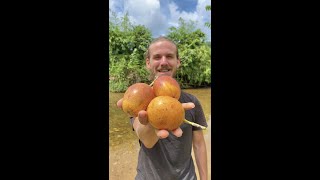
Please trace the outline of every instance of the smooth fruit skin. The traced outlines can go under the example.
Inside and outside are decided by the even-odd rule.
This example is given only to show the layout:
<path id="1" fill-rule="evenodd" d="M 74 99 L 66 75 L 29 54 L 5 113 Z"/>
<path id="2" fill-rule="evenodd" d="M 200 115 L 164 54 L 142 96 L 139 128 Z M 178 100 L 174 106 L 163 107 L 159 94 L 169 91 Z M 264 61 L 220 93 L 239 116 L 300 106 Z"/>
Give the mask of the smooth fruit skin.
<path id="1" fill-rule="evenodd" d="M 152 88 L 148 84 L 142 83 L 138 83 L 131 85 L 126 91 L 123 98 L 122 107 L 123 111 L 132 116 L 136 117 L 138 116 L 138 112 L 142 110 L 146 110 L 148 105 L 155 96 L 155 95 Z"/>
<path id="2" fill-rule="evenodd" d="M 153 85 L 154 92 L 156 96 L 169 96 L 174 98 L 179 99 L 181 94 L 181 90 L 179 85 L 177 81 L 173 78 L 170 76 L 159 76 L 155 81 Z"/>
<path id="3" fill-rule="evenodd" d="M 180 102 L 176 99 L 172 97 L 166 96 L 158 96 L 153 99 L 148 106 L 147 110 L 148 118 L 149 122 L 154 128 L 162 130 L 174 130 L 178 128 L 183 122 L 185 118 L 185 111 Z"/>

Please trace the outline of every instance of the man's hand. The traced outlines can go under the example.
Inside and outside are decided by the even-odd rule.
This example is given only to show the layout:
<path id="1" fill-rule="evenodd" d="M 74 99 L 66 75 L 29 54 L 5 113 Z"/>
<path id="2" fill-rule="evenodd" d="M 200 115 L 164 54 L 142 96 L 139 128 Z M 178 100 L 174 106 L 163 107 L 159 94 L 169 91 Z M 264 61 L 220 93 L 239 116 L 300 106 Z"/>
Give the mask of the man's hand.
<path id="1" fill-rule="evenodd" d="M 148 123 L 148 118 L 147 111 L 143 110 L 141 110 L 138 114 L 138 118 L 140 123 L 147 126 L 149 122 Z M 158 137 L 162 139 L 163 138 L 167 138 L 169 136 L 169 132 L 166 130 L 159 130 L 154 128 L 155 132 Z M 181 137 L 183 132 L 179 126 L 177 129 L 171 131 L 172 133 L 173 134 L 178 137 Z M 182 107 L 183 106 L 185 110 L 187 110 L 191 109 L 195 107 L 194 103 L 182 103 Z M 117 106 L 120 108 L 122 108 L 122 103 L 123 99 L 121 99 L 117 102 Z M 149 127 L 153 127 L 149 125 Z"/>

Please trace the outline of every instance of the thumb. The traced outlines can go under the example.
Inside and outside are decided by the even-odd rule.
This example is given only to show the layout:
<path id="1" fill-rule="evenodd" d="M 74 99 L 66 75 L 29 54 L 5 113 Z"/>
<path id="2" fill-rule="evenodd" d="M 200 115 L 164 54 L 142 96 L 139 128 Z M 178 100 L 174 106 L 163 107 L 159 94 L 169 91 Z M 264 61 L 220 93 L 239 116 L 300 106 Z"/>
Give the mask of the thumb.
<path id="1" fill-rule="evenodd" d="M 138 118 L 141 124 L 146 125 L 148 124 L 148 119 L 147 112 L 143 110 L 141 111 L 139 111 L 138 116 Z"/>
<path id="2" fill-rule="evenodd" d="M 187 103 L 182 103 L 182 105 L 185 110 L 189 110 L 195 107 L 195 104 L 191 102 Z"/>
<path id="3" fill-rule="evenodd" d="M 117 106 L 118 108 L 122 108 L 122 106 L 123 98 L 122 98 L 118 101 L 117 102 Z"/>

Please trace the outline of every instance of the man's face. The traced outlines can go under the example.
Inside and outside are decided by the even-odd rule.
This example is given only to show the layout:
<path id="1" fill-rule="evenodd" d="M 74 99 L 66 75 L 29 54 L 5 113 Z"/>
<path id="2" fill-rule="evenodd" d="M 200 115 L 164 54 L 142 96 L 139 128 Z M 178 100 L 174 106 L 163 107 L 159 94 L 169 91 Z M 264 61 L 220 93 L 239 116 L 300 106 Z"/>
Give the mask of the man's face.
<path id="1" fill-rule="evenodd" d="M 160 41 L 153 43 L 149 48 L 149 58 L 146 59 L 146 65 L 149 70 L 152 74 L 153 76 L 166 75 L 173 77 L 175 74 L 177 69 L 180 65 L 180 59 L 177 59 L 176 48 L 176 46 L 172 43 L 168 41 Z"/>

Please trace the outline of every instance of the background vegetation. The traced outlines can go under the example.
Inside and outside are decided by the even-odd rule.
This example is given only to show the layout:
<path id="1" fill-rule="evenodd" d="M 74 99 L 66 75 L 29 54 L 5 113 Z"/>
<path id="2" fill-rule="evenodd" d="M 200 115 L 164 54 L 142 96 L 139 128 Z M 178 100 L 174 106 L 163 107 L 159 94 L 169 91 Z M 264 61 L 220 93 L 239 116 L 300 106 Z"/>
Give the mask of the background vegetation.
<path id="1" fill-rule="evenodd" d="M 144 54 L 153 38 L 150 30 L 144 26 L 138 25 L 134 25 L 129 21 L 128 14 L 120 18 L 114 13 L 109 21 L 109 91 L 114 92 L 123 92 L 131 85 L 138 82 L 150 83 L 149 74 L 145 66 Z M 189 21 L 187 22 L 180 18 L 178 27 L 170 27 L 169 32 L 166 36 L 178 44 L 181 66 L 177 72 L 177 78 L 182 88 L 194 88 L 210 86 L 211 84 L 211 42 L 206 41 L 206 35 L 200 29 L 196 29 L 195 26 L 197 22 Z"/>

